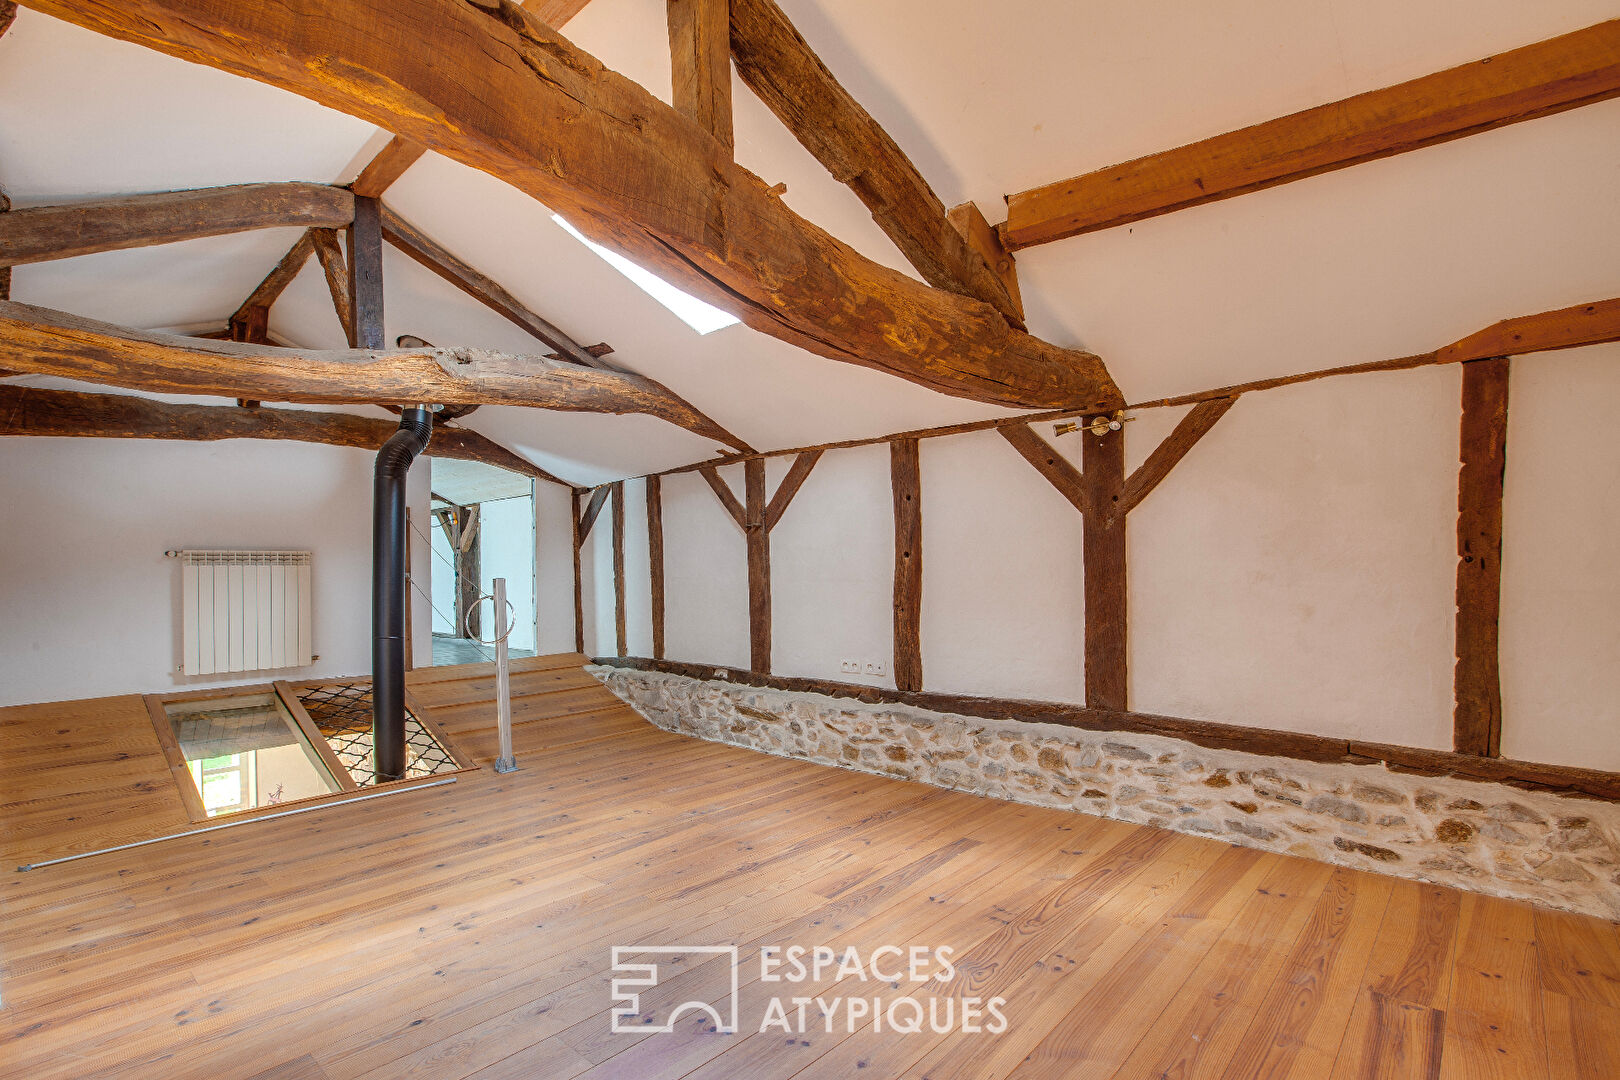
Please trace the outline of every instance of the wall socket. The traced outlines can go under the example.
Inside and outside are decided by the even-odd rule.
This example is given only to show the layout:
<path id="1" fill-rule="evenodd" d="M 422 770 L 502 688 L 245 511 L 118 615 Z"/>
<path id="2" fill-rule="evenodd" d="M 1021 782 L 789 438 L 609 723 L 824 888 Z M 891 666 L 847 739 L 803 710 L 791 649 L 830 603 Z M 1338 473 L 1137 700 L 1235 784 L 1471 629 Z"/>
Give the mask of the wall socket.
<path id="1" fill-rule="evenodd" d="M 873 677 L 883 677 L 886 673 L 886 664 L 882 661 L 862 661 L 850 659 L 841 660 L 840 669 L 842 673 L 868 676 Z"/>

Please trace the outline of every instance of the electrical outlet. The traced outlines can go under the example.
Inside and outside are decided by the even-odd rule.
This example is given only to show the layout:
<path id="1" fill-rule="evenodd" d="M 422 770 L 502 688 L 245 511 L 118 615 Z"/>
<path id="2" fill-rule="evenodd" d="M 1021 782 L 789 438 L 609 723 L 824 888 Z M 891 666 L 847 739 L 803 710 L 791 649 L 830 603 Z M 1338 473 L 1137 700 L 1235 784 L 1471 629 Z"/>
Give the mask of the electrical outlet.
<path id="1" fill-rule="evenodd" d="M 864 666 L 864 674 L 871 676 L 881 676 L 885 675 L 885 664 L 881 661 L 868 661 Z"/>
<path id="2" fill-rule="evenodd" d="M 846 659 L 841 661 L 841 672 L 846 673 L 859 673 L 861 669 L 859 661 Z"/>

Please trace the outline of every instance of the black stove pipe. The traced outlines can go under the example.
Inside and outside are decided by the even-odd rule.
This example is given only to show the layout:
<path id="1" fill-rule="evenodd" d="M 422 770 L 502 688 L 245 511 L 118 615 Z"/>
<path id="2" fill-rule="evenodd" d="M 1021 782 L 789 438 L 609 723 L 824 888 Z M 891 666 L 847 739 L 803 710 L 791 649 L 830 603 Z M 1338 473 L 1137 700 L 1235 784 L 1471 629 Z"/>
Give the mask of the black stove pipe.
<path id="1" fill-rule="evenodd" d="M 431 413 L 424 405 L 403 409 L 399 428 L 378 451 L 374 474 L 373 560 L 373 762 L 378 782 L 403 778 L 406 766 L 406 740 L 404 720 L 404 646 L 406 590 L 406 477 L 413 461 L 429 443 L 432 427 Z"/>

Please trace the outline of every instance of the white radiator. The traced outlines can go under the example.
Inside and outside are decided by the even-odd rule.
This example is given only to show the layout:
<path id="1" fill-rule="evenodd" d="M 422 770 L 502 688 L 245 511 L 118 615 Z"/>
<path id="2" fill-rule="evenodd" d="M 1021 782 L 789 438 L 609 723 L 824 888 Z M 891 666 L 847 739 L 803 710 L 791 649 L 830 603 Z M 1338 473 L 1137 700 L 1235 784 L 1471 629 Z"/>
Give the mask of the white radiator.
<path id="1" fill-rule="evenodd" d="M 311 553 L 306 551 L 224 551 L 188 550 L 175 552 L 182 562 L 182 630 L 185 674 L 194 675 L 304 667 L 312 663 Z"/>

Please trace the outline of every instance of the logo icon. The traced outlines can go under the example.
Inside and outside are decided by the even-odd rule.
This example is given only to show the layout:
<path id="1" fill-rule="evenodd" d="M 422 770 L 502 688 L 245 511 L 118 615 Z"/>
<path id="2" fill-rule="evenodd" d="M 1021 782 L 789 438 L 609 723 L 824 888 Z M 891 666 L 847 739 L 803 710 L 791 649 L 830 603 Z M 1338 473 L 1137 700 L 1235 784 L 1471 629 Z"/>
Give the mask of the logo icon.
<path id="1" fill-rule="evenodd" d="M 613 946 L 612 951 L 612 967 L 615 974 L 611 987 L 613 1001 L 624 1002 L 611 1009 L 611 1030 L 615 1033 L 636 1033 L 673 1032 L 675 1022 L 688 1011 L 700 1011 L 708 1014 L 713 1020 L 719 1033 L 732 1034 L 738 1031 L 739 960 L 737 945 L 724 946 Z M 693 954 L 724 956 L 729 964 L 729 992 L 720 1009 L 713 1003 L 696 1000 L 683 1002 L 672 1009 L 661 1026 L 636 1021 L 641 1012 L 640 991 L 660 985 L 659 965 L 655 963 L 628 963 L 626 957 L 643 955 L 664 956 L 683 956 Z"/>

